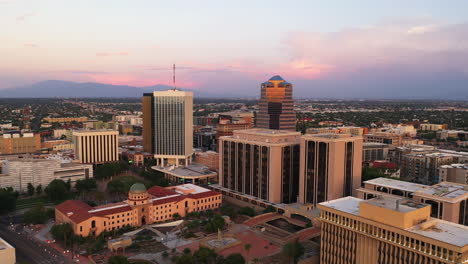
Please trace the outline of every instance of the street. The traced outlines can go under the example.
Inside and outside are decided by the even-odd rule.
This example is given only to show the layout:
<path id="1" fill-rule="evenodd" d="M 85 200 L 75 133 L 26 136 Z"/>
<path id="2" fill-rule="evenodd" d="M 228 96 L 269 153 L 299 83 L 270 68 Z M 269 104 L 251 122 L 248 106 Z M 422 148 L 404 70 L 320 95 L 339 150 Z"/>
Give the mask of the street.
<path id="1" fill-rule="evenodd" d="M 31 236 L 24 234 L 20 227 L 15 230 L 11 230 L 9 227 L 9 223 L 10 217 L 2 219 L 0 226 L 0 236 L 15 248 L 16 252 L 16 259 L 17 263 L 24 262 L 32 264 L 47 264 L 68 263 L 72 263 L 71 261 L 66 259 L 62 256 L 54 249 L 53 249 L 46 244 L 37 240 Z"/>

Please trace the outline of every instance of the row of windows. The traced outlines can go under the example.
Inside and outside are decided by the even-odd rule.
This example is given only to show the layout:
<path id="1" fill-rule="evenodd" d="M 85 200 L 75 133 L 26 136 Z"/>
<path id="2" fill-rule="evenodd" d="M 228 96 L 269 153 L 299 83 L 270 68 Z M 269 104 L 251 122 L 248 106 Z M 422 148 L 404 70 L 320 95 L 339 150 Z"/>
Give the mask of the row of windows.
<path id="1" fill-rule="evenodd" d="M 441 247 L 416 239 L 394 232 L 390 231 L 343 216 L 322 210 L 320 216 L 322 219 L 327 220 L 354 230 L 359 231 L 372 236 L 409 248 L 448 260 L 453 261 L 461 257 L 461 254 L 458 254 L 448 249 Z"/>

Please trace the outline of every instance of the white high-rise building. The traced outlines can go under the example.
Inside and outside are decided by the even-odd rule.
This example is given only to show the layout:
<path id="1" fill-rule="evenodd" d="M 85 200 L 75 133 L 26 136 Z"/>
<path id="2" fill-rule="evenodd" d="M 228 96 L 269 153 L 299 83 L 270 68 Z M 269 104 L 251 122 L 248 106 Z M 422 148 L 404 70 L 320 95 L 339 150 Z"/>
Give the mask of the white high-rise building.
<path id="1" fill-rule="evenodd" d="M 173 165 L 177 166 L 182 165 L 187 165 L 191 163 L 193 152 L 193 93 L 174 89 L 165 91 L 157 91 L 143 95 L 143 133 L 145 150 L 154 154 L 158 166 L 162 166 Z"/>

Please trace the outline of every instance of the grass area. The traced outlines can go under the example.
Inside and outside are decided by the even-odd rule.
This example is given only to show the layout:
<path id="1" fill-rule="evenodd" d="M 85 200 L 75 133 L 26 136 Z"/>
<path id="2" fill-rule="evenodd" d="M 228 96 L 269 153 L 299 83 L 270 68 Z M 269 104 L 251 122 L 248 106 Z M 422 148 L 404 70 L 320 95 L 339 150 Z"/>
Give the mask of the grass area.
<path id="1" fill-rule="evenodd" d="M 44 205 L 48 203 L 48 202 L 46 197 L 30 197 L 28 198 L 21 198 L 16 201 L 16 210 L 31 208 L 38 204 L 42 203 Z"/>

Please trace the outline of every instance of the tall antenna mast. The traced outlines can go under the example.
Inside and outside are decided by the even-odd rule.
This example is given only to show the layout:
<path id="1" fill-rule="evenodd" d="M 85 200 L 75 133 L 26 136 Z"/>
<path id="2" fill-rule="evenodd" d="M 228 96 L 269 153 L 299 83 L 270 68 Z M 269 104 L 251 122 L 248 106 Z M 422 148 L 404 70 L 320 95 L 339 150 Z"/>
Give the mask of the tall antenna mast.
<path id="1" fill-rule="evenodd" d="M 176 81 L 175 76 L 175 64 L 173 64 L 173 80 L 174 92 L 176 90 L 176 86 L 175 81 Z"/>

